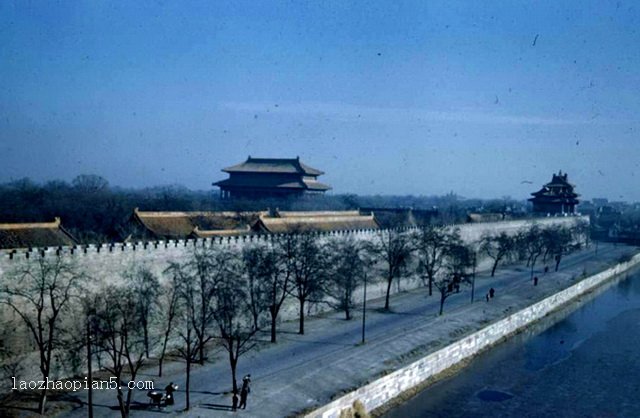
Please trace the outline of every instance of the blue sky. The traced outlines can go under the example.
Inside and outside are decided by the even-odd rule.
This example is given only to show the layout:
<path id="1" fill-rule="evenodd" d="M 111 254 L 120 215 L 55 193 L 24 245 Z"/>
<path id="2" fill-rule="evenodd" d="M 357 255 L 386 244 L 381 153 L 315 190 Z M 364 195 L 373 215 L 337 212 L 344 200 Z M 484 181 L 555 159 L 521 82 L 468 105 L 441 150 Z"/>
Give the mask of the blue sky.
<path id="1" fill-rule="evenodd" d="M 640 27 L 638 6 L 632 1 L 418 1 L 414 2 L 282 1 L 185 2 L 15 1 L 0 1 L 0 171 L 0 182 L 27 176 L 39 181 L 57 178 L 69 180 L 81 173 L 101 174 L 113 184 L 134 187 L 177 183 L 199 189 L 211 189 L 210 183 L 226 176 L 219 169 L 242 161 L 247 157 L 296 157 L 328 173 L 321 179 L 334 187 L 333 193 L 386 194 L 441 194 L 453 191 L 466 197 L 526 197 L 560 169 L 567 172 L 583 196 L 640 201 L 636 175 L 640 176 L 640 115 Z"/>

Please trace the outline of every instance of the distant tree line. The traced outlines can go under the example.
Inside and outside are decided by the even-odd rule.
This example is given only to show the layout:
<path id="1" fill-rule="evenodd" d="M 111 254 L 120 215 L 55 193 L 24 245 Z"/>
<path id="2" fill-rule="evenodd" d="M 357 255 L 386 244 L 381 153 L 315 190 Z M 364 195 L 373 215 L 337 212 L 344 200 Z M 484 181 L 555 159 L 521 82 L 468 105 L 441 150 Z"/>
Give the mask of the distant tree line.
<path id="1" fill-rule="evenodd" d="M 70 182 L 55 180 L 44 183 L 37 183 L 27 178 L 0 184 L 0 222 L 37 222 L 50 221 L 57 216 L 61 217 L 64 226 L 82 243 L 111 242 L 120 241 L 129 234 L 128 222 L 134 209 L 160 211 L 226 210 L 238 211 L 261 210 L 274 207 L 283 210 L 352 210 L 362 207 L 431 209 L 437 206 L 439 216 L 436 222 L 441 223 L 463 222 L 470 211 L 491 212 L 522 211 L 525 205 L 507 197 L 493 200 L 465 199 L 453 194 L 441 196 L 359 196 L 351 194 L 339 195 L 311 196 L 285 199 L 249 199 L 220 200 L 216 191 L 196 191 L 177 185 L 137 189 L 130 189 L 110 186 L 107 180 L 102 177 L 90 174 L 77 176 Z"/>

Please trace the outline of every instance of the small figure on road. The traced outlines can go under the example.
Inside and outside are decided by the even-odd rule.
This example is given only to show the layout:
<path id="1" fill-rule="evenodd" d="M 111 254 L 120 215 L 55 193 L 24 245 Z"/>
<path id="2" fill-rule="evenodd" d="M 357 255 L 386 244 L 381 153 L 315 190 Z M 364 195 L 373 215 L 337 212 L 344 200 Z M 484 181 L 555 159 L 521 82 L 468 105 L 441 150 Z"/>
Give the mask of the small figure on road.
<path id="1" fill-rule="evenodd" d="M 252 375 L 248 374 L 243 377 L 243 384 L 242 388 L 245 389 L 245 388 L 248 389 L 248 393 L 250 391 L 249 389 L 249 385 L 251 381 L 251 376 Z"/>
<path id="2" fill-rule="evenodd" d="M 495 296 L 495 290 L 494 288 L 490 288 L 489 293 L 489 297 L 492 298 Z"/>
<path id="3" fill-rule="evenodd" d="M 233 391 L 232 404 L 232 411 L 236 411 L 238 407 L 238 402 L 239 398 L 238 397 L 237 390 L 235 390 Z"/>
<path id="4" fill-rule="evenodd" d="M 537 286 L 538 282 L 538 277 L 536 276 L 534 276 L 533 281 L 534 286 Z"/>
<path id="5" fill-rule="evenodd" d="M 243 386 L 242 390 L 241 388 L 240 399 L 240 404 L 237 406 L 241 409 L 246 409 L 246 405 L 249 389 L 247 385 L 247 387 Z"/>
<path id="6" fill-rule="evenodd" d="M 490 298 L 488 292 L 486 295 L 486 300 L 488 303 Z"/>
<path id="7" fill-rule="evenodd" d="M 546 265 L 544 269 L 544 274 L 548 273 L 549 269 L 548 265 L 547 267 Z"/>
<path id="8" fill-rule="evenodd" d="M 178 388 L 179 387 L 172 382 L 170 382 L 165 388 L 165 394 L 166 392 L 165 399 L 165 404 L 168 405 L 173 405 L 174 403 L 174 396 L 173 394 Z"/>

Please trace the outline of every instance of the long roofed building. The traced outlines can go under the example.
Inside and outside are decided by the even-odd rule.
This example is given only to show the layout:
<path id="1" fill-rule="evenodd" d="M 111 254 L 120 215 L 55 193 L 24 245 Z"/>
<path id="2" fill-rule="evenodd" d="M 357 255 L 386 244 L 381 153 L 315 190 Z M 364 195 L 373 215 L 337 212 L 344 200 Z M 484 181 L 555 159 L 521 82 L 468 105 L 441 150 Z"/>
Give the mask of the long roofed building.
<path id="1" fill-rule="evenodd" d="M 251 226 L 252 231 L 258 233 L 281 234 L 289 233 L 316 232 L 346 231 L 353 230 L 374 230 L 381 229 L 373 214 L 363 214 L 357 211 L 330 211 L 292 212 L 280 211 L 273 215 L 267 214 L 261 215 L 257 221 Z"/>
<path id="2" fill-rule="evenodd" d="M 319 194 L 331 189 L 331 187 L 318 181 L 317 177 L 325 173 L 301 162 L 299 157 L 293 159 L 271 158 L 253 158 L 249 156 L 245 162 L 221 170 L 229 174 L 229 178 L 212 184 L 219 187 L 222 198 L 265 198 L 299 196 L 303 194 Z"/>
<path id="3" fill-rule="evenodd" d="M 578 194 L 574 192 L 575 186 L 568 182 L 568 175 L 561 171 L 557 174 L 553 174 L 552 181 L 546 184 L 538 191 L 532 194 L 533 197 L 529 199 L 533 204 L 533 212 L 545 214 L 571 214 L 575 212 L 575 207 L 579 204 Z"/>
<path id="4" fill-rule="evenodd" d="M 200 238 L 218 236 L 241 235 L 249 233 L 250 225 L 257 220 L 262 212 L 224 212 L 202 211 L 179 212 L 141 211 L 135 208 L 130 220 L 134 230 L 131 234 L 137 238 L 150 239 L 171 239 Z"/>
<path id="5" fill-rule="evenodd" d="M 0 223 L 0 249 L 13 249 L 43 247 L 48 247 L 71 246 L 77 244 L 77 240 L 67 231 L 61 225 L 60 218 L 56 217 L 53 222 L 25 223 Z"/>

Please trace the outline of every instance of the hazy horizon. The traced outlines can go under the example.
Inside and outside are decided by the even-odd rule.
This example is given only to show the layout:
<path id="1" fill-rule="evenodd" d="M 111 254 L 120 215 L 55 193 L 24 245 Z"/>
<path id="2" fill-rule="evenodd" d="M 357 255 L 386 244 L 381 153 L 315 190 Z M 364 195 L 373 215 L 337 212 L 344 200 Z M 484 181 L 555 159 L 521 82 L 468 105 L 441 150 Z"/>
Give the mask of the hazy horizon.
<path id="1" fill-rule="evenodd" d="M 253 157 L 296 158 L 327 173 L 318 179 L 332 186 L 334 194 L 433 196 L 452 192 L 467 198 L 527 198 L 562 169 L 583 199 L 603 197 L 613 200 L 640 201 L 635 175 L 640 163 L 640 147 L 637 142 L 640 62 L 637 6 L 631 1 L 604 2 L 592 0 L 573 5 L 519 1 L 504 4 L 466 1 L 348 2 L 232 2 L 130 3 L 0 2 L 0 25 L 0 183 L 27 177 L 39 182 L 57 179 L 69 181 L 78 174 L 97 173 L 114 186 L 137 188 L 176 184 L 195 190 L 213 191 L 212 182 L 227 178 L 221 169 Z"/>

